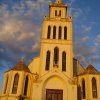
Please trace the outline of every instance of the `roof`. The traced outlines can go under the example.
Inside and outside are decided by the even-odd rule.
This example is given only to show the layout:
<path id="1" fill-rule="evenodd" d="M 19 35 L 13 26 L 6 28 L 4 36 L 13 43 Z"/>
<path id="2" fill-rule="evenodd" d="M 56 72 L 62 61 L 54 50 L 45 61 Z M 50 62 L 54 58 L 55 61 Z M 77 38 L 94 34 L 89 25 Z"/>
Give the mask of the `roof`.
<path id="1" fill-rule="evenodd" d="M 79 74 L 81 75 L 86 74 L 99 74 L 99 71 L 96 70 L 93 65 L 89 64 L 87 68 L 85 69 L 83 73 Z"/>
<path id="2" fill-rule="evenodd" d="M 23 62 L 22 60 L 18 62 L 11 70 L 23 71 L 31 73 L 30 72 L 30 71 L 24 62 L 24 60 Z"/>
<path id="3" fill-rule="evenodd" d="M 64 3 L 59 4 L 55 3 L 51 3 L 53 4 L 50 4 L 50 6 L 57 7 L 67 7 L 67 4 L 62 4 Z"/>

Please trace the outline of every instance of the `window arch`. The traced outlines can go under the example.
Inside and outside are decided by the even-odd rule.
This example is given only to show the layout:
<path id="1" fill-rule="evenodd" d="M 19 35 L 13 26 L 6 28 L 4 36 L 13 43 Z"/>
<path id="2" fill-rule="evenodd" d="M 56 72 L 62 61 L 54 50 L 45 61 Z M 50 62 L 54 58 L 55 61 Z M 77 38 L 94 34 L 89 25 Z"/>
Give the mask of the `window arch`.
<path id="1" fill-rule="evenodd" d="M 48 28 L 47 37 L 47 39 L 50 39 L 51 30 L 51 26 L 49 24 Z"/>
<path id="2" fill-rule="evenodd" d="M 64 30 L 64 38 L 66 41 L 67 37 L 67 27 L 65 25 Z"/>
<path id="3" fill-rule="evenodd" d="M 54 65 L 58 65 L 59 55 L 59 51 L 58 47 L 55 47 L 54 50 Z"/>
<path id="4" fill-rule="evenodd" d="M 61 9 L 59 12 L 59 16 L 61 16 Z"/>
<path id="5" fill-rule="evenodd" d="M 59 30 L 58 40 L 59 39 L 61 39 L 62 29 L 60 25 Z"/>
<path id="6" fill-rule="evenodd" d="M 57 10 L 55 10 L 55 16 L 57 16 Z"/>
<path id="7" fill-rule="evenodd" d="M 46 63 L 45 70 L 49 70 L 50 66 L 50 51 L 47 51 L 46 58 Z"/>
<path id="8" fill-rule="evenodd" d="M 97 85 L 96 80 L 93 76 L 92 81 L 92 94 L 93 98 L 97 98 Z"/>
<path id="9" fill-rule="evenodd" d="M 54 26 L 53 29 L 53 39 L 56 39 L 56 26 Z"/>
<path id="10" fill-rule="evenodd" d="M 66 71 L 66 53 L 65 50 L 62 54 L 62 71 Z"/>
<path id="11" fill-rule="evenodd" d="M 86 98 L 86 94 L 85 91 L 86 93 L 85 88 L 85 81 L 86 80 L 82 79 L 82 98 L 85 99 Z"/>
<path id="12" fill-rule="evenodd" d="M 4 91 L 4 95 L 7 91 L 7 89 L 8 79 L 8 77 L 9 79 L 8 74 L 5 79 Z"/>
<path id="13" fill-rule="evenodd" d="M 27 95 L 28 87 L 28 83 L 29 81 L 28 74 L 25 79 L 25 83 L 24 90 L 24 95 Z"/>
<path id="14" fill-rule="evenodd" d="M 13 86 L 12 93 L 15 94 L 17 93 L 18 85 L 19 78 L 19 74 L 17 74 L 19 73 L 15 74 Z"/>

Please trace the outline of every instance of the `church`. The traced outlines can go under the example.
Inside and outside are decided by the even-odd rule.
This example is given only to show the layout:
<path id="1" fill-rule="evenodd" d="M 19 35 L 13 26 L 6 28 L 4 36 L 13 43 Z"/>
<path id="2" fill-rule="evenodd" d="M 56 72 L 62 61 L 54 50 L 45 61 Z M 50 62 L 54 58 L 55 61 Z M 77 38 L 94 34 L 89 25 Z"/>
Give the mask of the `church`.
<path id="1" fill-rule="evenodd" d="M 42 29 L 41 45 L 40 54 L 39 56 L 32 59 L 28 65 L 25 64 L 23 60 L 20 60 L 13 68 L 9 70 L 4 73 L 4 79 L 2 85 L 2 90 L 0 96 L 0 100 L 100 100 L 100 73 L 91 64 L 86 67 L 88 68 L 84 68 L 77 59 L 73 58 L 73 44 L 72 39 L 73 41 L 72 21 L 72 16 L 68 16 L 67 13 L 67 8 L 68 6 L 61 1 L 63 0 L 55 0 L 55 2 L 54 3 L 50 3 L 49 8 L 49 16 L 44 16 L 44 19 Z"/>

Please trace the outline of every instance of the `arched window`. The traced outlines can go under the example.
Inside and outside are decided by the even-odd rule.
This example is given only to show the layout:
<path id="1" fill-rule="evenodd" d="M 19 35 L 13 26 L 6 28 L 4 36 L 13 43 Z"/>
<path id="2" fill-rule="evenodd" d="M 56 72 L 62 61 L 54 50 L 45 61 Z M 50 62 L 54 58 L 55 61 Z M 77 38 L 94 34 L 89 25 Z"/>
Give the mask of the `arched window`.
<path id="1" fill-rule="evenodd" d="M 97 98 L 97 85 L 96 80 L 93 76 L 92 81 L 92 94 L 93 98 Z"/>
<path id="2" fill-rule="evenodd" d="M 85 87 L 85 81 L 86 80 L 82 79 L 82 98 L 85 99 L 86 98 Z"/>
<path id="3" fill-rule="evenodd" d="M 45 70 L 49 70 L 50 66 L 50 51 L 47 51 L 46 58 L 46 63 Z"/>
<path id="4" fill-rule="evenodd" d="M 51 26 L 48 26 L 47 38 L 48 39 L 50 39 L 51 30 Z"/>
<path id="5" fill-rule="evenodd" d="M 61 16 L 61 9 L 59 12 L 59 16 Z"/>
<path id="6" fill-rule="evenodd" d="M 27 95 L 28 87 L 28 83 L 29 79 L 27 74 L 25 81 L 24 92 L 25 97 Z"/>
<path id="7" fill-rule="evenodd" d="M 55 16 L 57 16 L 57 10 L 55 10 Z"/>
<path id="8" fill-rule="evenodd" d="M 56 26 L 54 26 L 53 29 L 53 39 L 56 39 Z"/>
<path id="9" fill-rule="evenodd" d="M 67 37 L 67 27 L 65 25 L 64 30 L 64 38 L 66 41 Z"/>
<path id="10" fill-rule="evenodd" d="M 12 93 L 15 94 L 17 93 L 18 85 L 19 78 L 19 74 L 16 74 L 14 78 L 13 89 L 12 88 Z"/>
<path id="11" fill-rule="evenodd" d="M 61 39 L 62 29 L 60 25 L 59 30 L 58 40 L 59 39 Z"/>
<path id="12" fill-rule="evenodd" d="M 59 55 L 59 51 L 58 47 L 55 47 L 54 50 L 54 65 L 58 65 Z"/>
<path id="13" fill-rule="evenodd" d="M 65 50 L 62 54 L 62 71 L 66 71 L 66 53 Z"/>
<path id="14" fill-rule="evenodd" d="M 5 79 L 4 90 L 4 95 L 7 91 L 7 87 L 8 81 L 8 74 Z"/>

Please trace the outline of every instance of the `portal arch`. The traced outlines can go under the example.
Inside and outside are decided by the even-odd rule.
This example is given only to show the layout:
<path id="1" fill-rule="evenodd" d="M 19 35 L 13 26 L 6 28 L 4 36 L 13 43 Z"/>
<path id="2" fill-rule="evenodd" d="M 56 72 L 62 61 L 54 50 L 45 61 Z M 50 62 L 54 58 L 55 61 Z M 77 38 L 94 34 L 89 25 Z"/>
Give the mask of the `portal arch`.
<path id="1" fill-rule="evenodd" d="M 66 100 L 68 96 L 67 97 L 68 93 L 68 85 L 67 81 L 66 81 L 59 75 L 55 74 L 50 76 L 46 79 L 45 80 L 43 83 L 42 90 L 43 92 L 42 96 L 42 100 L 46 100 L 46 90 L 50 89 L 53 90 L 53 89 L 56 90 L 62 90 L 63 92 L 63 100 Z M 66 78 L 66 80 L 67 80 L 67 79 Z"/>

